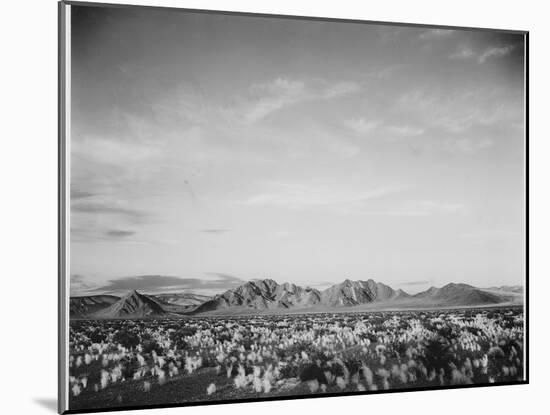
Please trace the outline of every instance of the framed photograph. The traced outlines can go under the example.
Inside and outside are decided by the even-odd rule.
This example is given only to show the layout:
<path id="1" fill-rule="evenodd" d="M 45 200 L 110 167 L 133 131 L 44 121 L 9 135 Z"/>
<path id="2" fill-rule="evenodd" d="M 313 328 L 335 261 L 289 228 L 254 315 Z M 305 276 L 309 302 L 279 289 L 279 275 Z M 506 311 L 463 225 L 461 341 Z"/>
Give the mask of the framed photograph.
<path id="1" fill-rule="evenodd" d="M 68 413 L 320 397 L 528 383 L 528 179 L 528 33 L 521 31 L 257 14 L 63 1 L 59 6 L 59 412 Z"/>

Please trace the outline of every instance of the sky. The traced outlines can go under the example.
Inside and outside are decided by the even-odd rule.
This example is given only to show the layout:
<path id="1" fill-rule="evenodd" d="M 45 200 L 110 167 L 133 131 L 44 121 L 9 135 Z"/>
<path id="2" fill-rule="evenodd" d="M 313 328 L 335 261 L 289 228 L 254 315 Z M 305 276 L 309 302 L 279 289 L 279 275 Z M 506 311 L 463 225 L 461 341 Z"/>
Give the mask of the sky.
<path id="1" fill-rule="evenodd" d="M 523 284 L 525 278 L 524 43 L 523 34 L 482 31 L 196 13 L 142 8 L 72 6 L 71 53 L 71 158 L 70 265 L 72 294 L 108 292 L 121 293 L 134 288 L 147 292 L 186 291 L 214 294 L 252 279 L 268 278 L 321 288 L 343 281 L 373 279 L 412 293 L 451 282 L 463 282 L 482 287 Z"/>

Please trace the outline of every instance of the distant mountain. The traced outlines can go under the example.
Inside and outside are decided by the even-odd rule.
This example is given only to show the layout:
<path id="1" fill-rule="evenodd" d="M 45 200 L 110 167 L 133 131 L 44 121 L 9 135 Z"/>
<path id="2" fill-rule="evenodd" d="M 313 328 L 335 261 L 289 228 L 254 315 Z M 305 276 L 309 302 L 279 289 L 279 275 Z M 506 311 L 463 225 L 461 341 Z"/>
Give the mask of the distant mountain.
<path id="1" fill-rule="evenodd" d="M 103 295 L 84 297 L 72 297 L 70 301 L 70 318 L 99 318 L 106 319 L 127 318 L 176 317 L 185 315 L 207 313 L 248 313 L 257 311 L 261 312 L 324 311 L 343 309 L 361 310 L 376 309 L 416 309 L 420 308 L 484 306 L 504 303 L 509 304 L 521 304 L 524 296 L 513 287 L 495 287 L 482 289 L 467 284 L 451 283 L 439 288 L 433 287 L 412 296 L 400 289 L 396 290 L 389 286 L 371 279 L 354 281 L 347 279 L 322 291 L 308 287 L 302 287 L 292 283 L 279 284 L 271 279 L 250 281 L 212 297 L 189 293 L 179 293 L 150 295 L 142 294 L 134 290 L 121 298 L 109 295 Z"/>
<path id="2" fill-rule="evenodd" d="M 156 298 L 166 303 L 187 307 L 188 306 L 196 306 L 201 304 L 211 299 L 213 297 L 209 296 L 191 293 L 167 293 L 165 294 L 158 294 L 152 295 Z"/>
<path id="3" fill-rule="evenodd" d="M 141 294 L 135 290 L 134 290 L 112 304 L 108 307 L 98 311 L 92 316 L 96 318 L 106 318 L 110 319 L 121 318 L 141 318 L 163 316 L 170 315 L 170 312 L 165 309 L 160 301 L 153 296 Z"/>
<path id="4" fill-rule="evenodd" d="M 467 284 L 450 283 L 440 288 L 432 287 L 425 291 L 412 296 L 413 299 L 419 299 L 428 304 L 451 306 L 461 306 L 476 305 L 497 304 L 505 301 L 502 297 Z"/>
<path id="5" fill-rule="evenodd" d="M 495 291 L 508 293 L 512 293 L 523 294 L 524 290 L 523 286 L 515 285 L 513 286 L 506 286 L 490 287 L 485 290 L 491 291 Z"/>
<path id="6" fill-rule="evenodd" d="M 344 282 L 332 286 L 328 288 L 321 293 L 321 302 L 326 305 L 333 306 L 352 306 L 379 301 L 383 301 L 394 300 L 400 298 L 407 298 L 410 296 L 402 290 L 396 290 L 382 283 L 377 282 L 371 279 L 364 281 L 352 281 L 347 278 Z"/>
<path id="7" fill-rule="evenodd" d="M 100 310 L 108 307 L 120 299 L 119 297 L 111 295 L 95 295 L 93 296 L 79 296 L 71 297 L 69 306 L 70 316 L 72 318 L 84 318 L 90 316 Z"/>
<path id="8" fill-rule="evenodd" d="M 234 307 L 244 307 L 263 310 L 267 309 L 300 307 L 306 307 L 320 303 L 320 291 L 309 287 L 305 288 L 290 283 L 280 284 L 271 279 L 260 280 L 250 281 L 236 288 L 215 296 L 198 307 L 195 312 L 202 312 Z"/>
<path id="9" fill-rule="evenodd" d="M 351 307 L 355 309 L 390 308 L 454 307 L 459 306 L 477 306 L 497 304 L 507 302 L 510 298 L 496 294 L 465 284 L 450 283 L 440 288 L 433 287 L 423 292 L 414 295 L 410 295 L 401 289 L 396 290 L 389 286 L 371 279 L 354 281 L 348 279 L 339 284 L 334 285 L 322 291 L 310 288 L 304 288 L 289 283 L 279 284 L 271 279 L 256 281 L 251 281 L 214 297 L 196 308 L 193 313 L 229 311 L 244 312 L 248 310 L 255 310 L 314 309 L 318 311 L 338 308 Z"/>
<path id="10" fill-rule="evenodd" d="M 321 300 L 321 294 L 319 290 L 308 287 L 303 288 L 292 283 L 284 283 L 279 285 L 276 291 L 277 300 L 279 305 L 285 308 L 298 307 L 309 307 L 318 304 Z"/>

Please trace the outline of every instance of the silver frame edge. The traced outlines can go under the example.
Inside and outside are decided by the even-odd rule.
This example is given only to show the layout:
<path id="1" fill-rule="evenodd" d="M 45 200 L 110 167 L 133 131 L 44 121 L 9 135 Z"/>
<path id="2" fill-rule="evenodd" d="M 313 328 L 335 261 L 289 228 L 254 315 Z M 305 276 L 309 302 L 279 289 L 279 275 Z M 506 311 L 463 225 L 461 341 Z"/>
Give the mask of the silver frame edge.
<path id="1" fill-rule="evenodd" d="M 69 235 L 70 229 L 69 222 L 70 200 L 69 196 L 70 182 L 69 175 L 70 171 L 68 155 L 69 153 L 70 119 L 70 5 L 61 0 L 58 4 L 58 413 L 62 414 L 69 409 L 68 402 L 68 344 L 69 322 L 69 303 L 68 299 L 69 287 Z"/>

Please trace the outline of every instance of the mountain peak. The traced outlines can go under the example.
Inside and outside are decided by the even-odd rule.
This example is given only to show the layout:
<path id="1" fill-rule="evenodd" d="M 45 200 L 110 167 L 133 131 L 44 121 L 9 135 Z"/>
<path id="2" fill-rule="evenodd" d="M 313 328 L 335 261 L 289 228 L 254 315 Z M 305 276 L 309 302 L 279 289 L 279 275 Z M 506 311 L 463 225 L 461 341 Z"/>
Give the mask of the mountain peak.
<path id="1" fill-rule="evenodd" d="M 125 296 L 121 298 L 105 309 L 101 310 L 97 313 L 97 317 L 105 318 L 138 317 L 140 318 L 167 314 L 159 301 L 154 297 L 142 294 L 134 289 Z"/>
<path id="2" fill-rule="evenodd" d="M 273 279 L 266 278 L 262 280 L 255 280 L 249 281 L 233 289 L 228 290 L 207 301 L 197 308 L 196 312 L 210 311 L 218 309 L 224 309 L 232 307 L 243 307 L 257 309 L 267 309 L 288 308 L 298 306 L 307 307 L 318 303 L 320 298 L 320 292 L 314 289 L 306 290 L 292 283 L 288 283 L 279 284 Z"/>
<path id="3" fill-rule="evenodd" d="M 443 286 L 442 288 L 476 288 L 468 284 L 462 283 L 456 283 L 452 282 Z"/>

